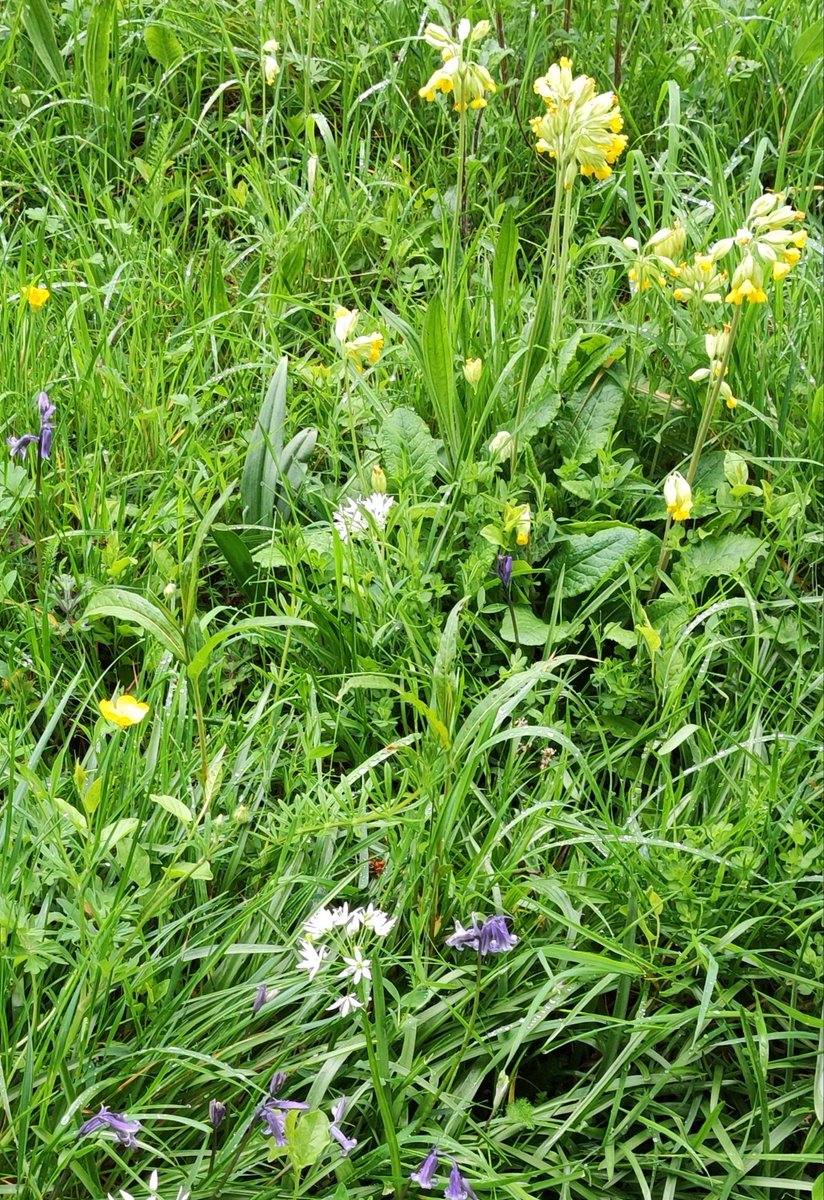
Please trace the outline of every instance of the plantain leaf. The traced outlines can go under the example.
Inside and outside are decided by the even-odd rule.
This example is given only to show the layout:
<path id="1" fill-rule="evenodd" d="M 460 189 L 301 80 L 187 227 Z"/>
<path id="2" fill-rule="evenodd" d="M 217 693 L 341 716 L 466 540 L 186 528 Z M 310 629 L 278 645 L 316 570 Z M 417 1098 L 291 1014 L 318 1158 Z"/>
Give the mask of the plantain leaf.
<path id="1" fill-rule="evenodd" d="M 104 588 L 93 596 L 85 610 L 84 619 L 89 619 L 106 616 L 125 623 L 137 625 L 152 636 L 181 662 L 186 662 L 186 651 L 182 635 L 172 616 L 166 608 L 140 594 L 119 588 Z"/>
<path id="2" fill-rule="evenodd" d="M 574 534 L 567 539 L 553 559 L 550 568 L 552 575 L 557 579 L 563 570 L 561 590 L 562 597 L 569 597 L 593 591 L 603 584 L 620 566 L 634 559 L 659 542 L 654 536 L 629 526 L 613 526 L 591 534 Z"/>
<path id="3" fill-rule="evenodd" d="M 387 471 L 395 479 L 404 483 L 412 482 L 420 490 L 428 489 L 439 466 L 438 455 L 439 444 L 432 436 L 422 418 L 412 408 L 400 407 L 391 412 L 385 420 L 378 436 L 378 441 Z"/>
<path id="4" fill-rule="evenodd" d="M 183 58 L 184 51 L 181 43 L 169 26 L 159 23 L 151 23 L 144 29 L 144 41 L 149 55 L 167 71 Z"/>
<path id="5" fill-rule="evenodd" d="M 53 19 L 47 0 L 26 0 L 22 8 L 22 22 L 38 60 L 44 66 L 54 82 L 61 82 L 65 76 L 65 67 L 55 35 Z"/>
<path id="6" fill-rule="evenodd" d="M 87 34 L 83 52 L 83 62 L 92 102 L 101 108 L 109 102 L 109 75 L 111 42 L 116 12 L 117 0 L 94 0 L 88 20 Z"/>
<path id="7" fill-rule="evenodd" d="M 605 378 L 591 388 L 579 390 L 564 407 L 555 424 L 555 435 L 565 463 L 579 466 L 592 460 L 598 452 L 606 447 L 611 437 L 621 411 L 624 396 L 623 389 L 610 379 Z"/>

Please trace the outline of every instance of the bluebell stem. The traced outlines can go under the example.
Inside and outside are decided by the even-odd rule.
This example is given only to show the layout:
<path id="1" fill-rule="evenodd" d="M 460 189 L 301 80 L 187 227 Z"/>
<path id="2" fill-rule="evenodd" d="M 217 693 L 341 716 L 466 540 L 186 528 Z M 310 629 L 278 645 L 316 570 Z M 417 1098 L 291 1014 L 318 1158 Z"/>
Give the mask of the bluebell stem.
<path id="1" fill-rule="evenodd" d="M 496 570 L 499 578 L 506 592 L 508 592 L 510 588 L 513 569 L 513 560 L 512 555 L 506 554 L 498 554 Z"/>
<path id="2" fill-rule="evenodd" d="M 255 997 L 253 1001 L 252 1010 L 253 1015 L 258 1013 L 262 1007 L 266 1004 L 268 997 L 267 989 L 265 984 L 262 983 L 258 985 Z"/>
<path id="3" fill-rule="evenodd" d="M 331 1111 L 332 1121 L 329 1128 L 329 1133 L 338 1143 L 341 1149 L 341 1156 L 346 1157 L 350 1151 L 356 1147 L 357 1140 L 346 1136 L 339 1126 L 345 1112 L 347 1101 L 346 1097 L 342 1097 L 333 1104 Z"/>
<path id="4" fill-rule="evenodd" d="M 439 1153 L 436 1145 L 433 1148 L 416 1171 L 411 1174 L 410 1180 L 419 1184 L 421 1188 L 428 1190 L 432 1189 L 435 1184 L 435 1178 L 439 1163 Z"/>
<path id="5" fill-rule="evenodd" d="M 447 1187 L 444 1192 L 445 1200 L 469 1200 L 475 1196 L 475 1193 L 461 1173 L 455 1160 L 454 1159 Z"/>
<path id="6" fill-rule="evenodd" d="M 226 1116 L 227 1108 L 225 1104 L 216 1100 L 211 1100 L 209 1104 L 209 1119 L 213 1129 L 217 1130 L 222 1123 Z"/>
<path id="7" fill-rule="evenodd" d="M 25 434 L 18 438 L 10 437 L 6 440 L 12 456 L 24 457 L 28 446 L 32 444 L 38 445 L 40 459 L 49 459 L 53 440 L 54 427 L 55 405 L 50 402 L 48 395 L 44 390 L 38 394 L 37 400 L 40 419 L 40 430 L 38 434 Z"/>
<path id="8" fill-rule="evenodd" d="M 140 1132 L 141 1124 L 139 1120 L 129 1118 L 124 1114 L 115 1113 L 108 1110 L 104 1104 L 98 1113 L 81 1125 L 76 1136 L 81 1138 L 97 1132 L 102 1129 L 108 1129 L 115 1133 L 118 1142 L 124 1146 L 132 1148 L 137 1146 L 136 1134 Z"/>

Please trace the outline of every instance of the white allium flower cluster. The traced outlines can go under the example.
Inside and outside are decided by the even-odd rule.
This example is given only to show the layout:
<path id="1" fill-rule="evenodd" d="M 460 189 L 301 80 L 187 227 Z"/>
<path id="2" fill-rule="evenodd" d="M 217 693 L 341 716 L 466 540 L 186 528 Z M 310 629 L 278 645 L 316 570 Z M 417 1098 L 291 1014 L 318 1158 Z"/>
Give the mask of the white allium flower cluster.
<path id="1" fill-rule="evenodd" d="M 397 922 L 373 904 L 352 909 L 345 903 L 333 908 L 321 908 L 304 923 L 303 936 L 298 945 L 298 970 L 306 971 L 310 981 L 315 979 L 327 961 L 337 958 L 345 965 L 334 978 L 345 982 L 344 986 L 349 989 L 371 981 L 371 960 L 365 956 L 363 945 L 351 942 L 358 935 L 368 931 L 378 938 L 385 938 Z M 357 992 L 347 990 L 326 1009 L 337 1012 L 340 1016 L 347 1016 L 353 1011 L 365 1006 Z"/>
<path id="2" fill-rule="evenodd" d="M 368 497 L 353 498 L 340 505 L 333 515 L 333 524 L 344 544 L 357 539 L 369 531 L 371 521 L 379 530 L 385 528 L 390 510 L 395 502 L 394 497 L 376 491 Z"/>

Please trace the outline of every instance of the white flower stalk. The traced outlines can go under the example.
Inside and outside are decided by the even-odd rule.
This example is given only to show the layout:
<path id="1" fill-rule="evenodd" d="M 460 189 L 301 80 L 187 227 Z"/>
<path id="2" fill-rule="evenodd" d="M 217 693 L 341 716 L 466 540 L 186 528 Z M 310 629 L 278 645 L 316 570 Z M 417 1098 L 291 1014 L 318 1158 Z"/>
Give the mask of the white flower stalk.
<path id="1" fill-rule="evenodd" d="M 333 515 L 333 524 L 343 542 L 347 543 L 351 540 L 356 540 L 370 531 L 370 521 L 379 530 L 383 530 L 386 526 L 389 512 L 395 502 L 395 498 L 379 492 L 374 492 L 368 498 L 360 497 L 349 500 L 340 505 Z"/>

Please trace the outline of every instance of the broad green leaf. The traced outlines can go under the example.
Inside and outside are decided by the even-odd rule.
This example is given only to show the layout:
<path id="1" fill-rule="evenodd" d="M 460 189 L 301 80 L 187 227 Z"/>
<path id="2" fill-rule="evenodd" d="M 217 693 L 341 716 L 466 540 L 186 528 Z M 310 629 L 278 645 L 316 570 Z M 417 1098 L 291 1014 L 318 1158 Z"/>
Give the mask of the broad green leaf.
<path id="1" fill-rule="evenodd" d="M 299 1170 L 313 1166 L 329 1148 L 330 1139 L 329 1128 L 330 1123 L 328 1117 L 322 1111 L 314 1111 L 299 1113 L 293 1110 L 287 1119 L 286 1130 L 288 1153 L 293 1166 Z"/>
<path id="2" fill-rule="evenodd" d="M 511 209 L 507 207 L 500 227 L 495 248 L 492 273 L 492 296 L 496 330 L 500 331 L 505 327 L 506 318 L 516 261 L 518 246 L 518 228 Z"/>
<path id="3" fill-rule="evenodd" d="M 102 792 L 103 776 L 98 776 L 82 794 L 82 801 L 84 809 L 88 815 L 93 815 L 97 808 L 101 798 Z"/>
<path id="4" fill-rule="evenodd" d="M 524 415 L 519 432 L 524 439 L 528 439 L 554 422 L 561 407 L 561 395 L 554 386 L 554 367 L 551 362 L 541 368 L 530 385 L 527 396 Z"/>
<path id="5" fill-rule="evenodd" d="M 168 812 L 176 817 L 182 824 L 187 825 L 191 823 L 193 818 L 190 808 L 179 798 L 163 794 L 150 794 L 150 799 Z"/>
<path id="6" fill-rule="evenodd" d="M 65 78 L 65 65 L 56 39 L 53 20 L 48 0 L 25 0 L 22 9 L 22 21 L 37 58 L 46 69 L 54 82 L 59 82 Z"/>
<path id="7" fill-rule="evenodd" d="M 821 58 L 824 41 L 824 17 L 820 16 L 807 27 L 800 32 L 795 39 L 792 49 L 792 55 L 796 62 L 803 65 L 812 64 Z"/>
<path id="8" fill-rule="evenodd" d="M 181 662 L 186 661 L 186 652 L 182 635 L 172 616 L 166 608 L 140 594 L 118 588 L 104 588 L 93 596 L 85 610 L 84 619 L 107 616 L 124 623 L 137 625 L 152 636 Z"/>
<path id="9" fill-rule="evenodd" d="M 766 551 L 766 544 L 759 538 L 750 534 L 730 532 L 709 537 L 700 542 L 692 544 L 685 548 L 681 561 L 684 567 L 692 574 L 704 577 L 735 575 L 754 561 L 757 556 Z"/>
<path id="10" fill-rule="evenodd" d="M 257 573 L 254 560 L 248 547 L 241 537 L 232 529 L 222 526 L 212 526 L 211 535 L 224 557 L 238 586 L 246 598 L 253 601 L 255 592 L 254 583 Z"/>
<path id="11" fill-rule="evenodd" d="M 118 0 L 93 0 L 88 18 L 86 39 L 83 50 L 83 62 L 91 99 L 99 107 L 107 106 L 109 99 L 109 81 L 111 42 Z"/>
<path id="12" fill-rule="evenodd" d="M 105 827 L 101 836 L 100 853 L 104 854 L 116 847 L 118 842 L 125 837 L 129 837 L 136 832 L 140 823 L 137 818 L 122 818 Z"/>
<path id="13" fill-rule="evenodd" d="M 210 864 L 207 860 L 194 863 L 180 863 L 167 869 L 166 874 L 171 878 L 185 878 L 201 880 L 211 880 L 213 876 Z"/>
<path id="14" fill-rule="evenodd" d="M 274 520 L 274 509 L 279 480 L 278 464 L 283 445 L 283 436 L 286 406 L 287 372 L 288 359 L 284 356 L 280 361 L 271 381 L 252 434 L 243 469 L 240 487 L 244 518 L 251 525 L 271 528 Z"/>
<path id="15" fill-rule="evenodd" d="M 421 490 L 428 489 L 438 468 L 438 444 L 422 419 L 414 410 L 406 407 L 398 407 L 388 414 L 378 435 L 378 442 L 386 471 L 393 479 L 405 483 L 411 481 Z"/>
<path id="16" fill-rule="evenodd" d="M 570 536 L 553 559 L 550 568 L 552 575 L 557 578 L 563 569 L 562 596 L 569 597 L 592 591 L 601 585 L 622 565 L 633 559 L 641 552 L 657 541 L 652 535 L 643 534 L 635 528 L 624 526 L 616 526 L 601 530 L 591 535 L 577 534 Z"/>
<path id="17" fill-rule="evenodd" d="M 432 697 L 432 705 L 446 729 L 451 729 L 458 682 L 457 674 L 454 668 L 457 655 L 459 621 L 461 612 L 469 598 L 465 597 L 452 608 L 440 637 L 432 671 L 433 684 Z"/>
<path id="18" fill-rule="evenodd" d="M 524 646 L 536 647 L 545 645 L 552 631 L 550 626 L 534 614 L 528 606 L 515 606 L 515 622 L 517 629 L 517 642 Z M 506 642 L 516 643 L 515 631 L 513 627 L 511 613 L 507 610 L 503 618 L 500 635 Z"/>
<path id="19" fill-rule="evenodd" d="M 440 297 L 436 295 L 429 303 L 424 319 L 421 340 L 421 346 L 424 374 L 432 405 L 438 421 L 439 432 L 444 436 L 453 460 L 459 454 L 464 422 L 463 411 L 456 391 L 454 373 L 454 360 L 447 319 Z"/>
<path id="20" fill-rule="evenodd" d="M 59 797 L 54 797 L 53 802 L 58 811 L 69 819 L 78 832 L 86 833 L 88 828 L 86 818 L 81 812 L 68 802 Z"/>
<path id="21" fill-rule="evenodd" d="M 128 870 L 128 879 L 138 887 L 145 888 L 151 884 L 151 872 L 149 856 L 142 846 L 133 843 L 133 838 L 122 838 L 116 848 L 116 857 L 119 864 L 124 870 Z"/>
<path id="22" fill-rule="evenodd" d="M 169 26 L 161 23 L 151 23 L 144 29 L 144 39 L 148 54 L 166 70 L 174 66 L 183 56 L 184 52 L 182 44 Z"/>
<path id="23" fill-rule="evenodd" d="M 589 389 L 581 389 L 565 404 L 555 424 L 555 435 L 565 463 L 579 466 L 592 460 L 598 452 L 606 447 L 610 440 L 623 404 L 624 392 L 613 380 L 605 378 Z"/>

